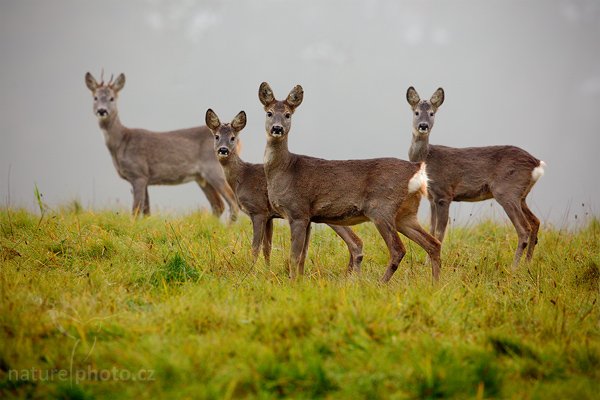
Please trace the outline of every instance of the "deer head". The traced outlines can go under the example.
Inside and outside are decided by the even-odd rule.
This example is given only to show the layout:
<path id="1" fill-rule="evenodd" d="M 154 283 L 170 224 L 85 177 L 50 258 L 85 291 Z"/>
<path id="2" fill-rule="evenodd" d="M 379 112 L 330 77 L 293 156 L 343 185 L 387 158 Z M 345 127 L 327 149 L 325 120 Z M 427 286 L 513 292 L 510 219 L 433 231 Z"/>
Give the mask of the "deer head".
<path id="1" fill-rule="evenodd" d="M 125 75 L 121 73 L 113 83 L 113 76 L 108 82 L 104 84 L 103 73 L 99 84 L 91 74 L 88 71 L 85 76 L 85 84 L 92 93 L 94 98 L 93 111 L 99 120 L 106 120 L 117 114 L 117 108 L 116 101 L 119 91 L 124 87 L 125 81 Z"/>
<path id="2" fill-rule="evenodd" d="M 208 109 L 205 116 L 206 124 L 213 134 L 215 141 L 214 147 L 218 160 L 224 160 L 237 153 L 238 143 L 237 137 L 246 124 L 246 114 L 244 111 L 240 111 L 230 123 L 221 123 L 216 113 L 212 109 Z"/>
<path id="3" fill-rule="evenodd" d="M 291 125 L 291 117 L 295 110 L 303 102 L 303 90 L 300 85 L 296 85 L 290 92 L 285 100 L 281 101 L 275 99 L 273 92 L 268 83 L 264 82 L 259 86 L 259 100 L 263 105 L 266 112 L 266 121 L 265 126 L 267 134 L 268 140 L 280 140 L 288 135 Z"/>
<path id="4" fill-rule="evenodd" d="M 416 90 L 412 86 L 408 88 L 406 96 L 409 103 L 413 111 L 413 134 L 417 137 L 424 137 L 428 136 L 434 124 L 435 116 L 437 109 L 441 106 L 444 101 L 444 91 L 442 88 L 438 88 L 431 97 L 430 100 L 421 100 Z"/>

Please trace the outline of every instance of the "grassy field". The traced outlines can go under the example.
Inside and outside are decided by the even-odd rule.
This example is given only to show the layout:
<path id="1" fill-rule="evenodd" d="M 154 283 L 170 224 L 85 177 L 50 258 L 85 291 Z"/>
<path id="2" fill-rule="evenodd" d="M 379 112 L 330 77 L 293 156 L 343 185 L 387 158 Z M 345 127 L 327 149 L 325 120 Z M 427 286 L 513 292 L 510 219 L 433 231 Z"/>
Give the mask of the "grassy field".
<path id="1" fill-rule="evenodd" d="M 356 227 L 366 246 L 362 276 L 346 277 L 347 249 L 327 227 L 314 230 L 304 280 L 289 282 L 285 262 L 290 247 L 288 226 L 275 226 L 273 264 L 268 268 L 261 259 L 254 267 L 249 261 L 251 230 L 248 218 L 228 227 L 204 212 L 178 217 L 159 215 L 137 220 L 122 213 L 85 211 L 73 206 L 40 215 L 16 209 L 0 211 L 0 398 L 272 398 L 499 398 L 532 399 L 598 398 L 600 375 L 600 314 L 599 310 L 600 222 L 592 218 L 575 230 L 543 228 L 533 262 L 512 274 L 509 269 L 517 236 L 510 226 L 485 221 L 466 228 L 451 228 L 443 249 L 443 268 L 440 283 L 433 286 L 424 251 L 403 239 L 409 251 L 389 285 L 378 284 L 388 258 L 384 243 L 371 224 Z"/>

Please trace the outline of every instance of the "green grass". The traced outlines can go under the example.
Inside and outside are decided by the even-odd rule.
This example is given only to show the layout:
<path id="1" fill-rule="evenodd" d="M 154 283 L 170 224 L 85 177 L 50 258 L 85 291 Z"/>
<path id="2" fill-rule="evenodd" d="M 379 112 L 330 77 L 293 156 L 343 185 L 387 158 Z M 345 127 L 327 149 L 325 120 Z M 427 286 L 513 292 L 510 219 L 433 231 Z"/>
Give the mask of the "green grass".
<path id="1" fill-rule="evenodd" d="M 290 247 L 288 226 L 275 226 L 273 261 L 270 268 L 261 260 L 252 267 L 250 250 L 251 230 L 248 219 L 229 227 L 208 214 L 198 213 L 183 217 L 156 216 L 135 220 L 127 215 L 68 207 L 38 215 L 15 209 L 0 211 L 0 398 L 274 398 L 499 398 L 532 399 L 596 398 L 600 389 L 600 314 L 599 309 L 600 223 L 596 218 L 575 230 L 543 228 L 533 262 L 512 274 L 509 269 L 517 236 L 509 225 L 486 222 L 463 228 L 451 228 L 443 249 L 443 268 L 440 283 L 434 286 L 424 251 L 406 240 L 408 253 L 389 285 L 379 284 L 388 255 L 382 240 L 369 223 L 356 227 L 366 246 L 362 276 L 346 277 L 347 252 L 345 245 L 327 228 L 314 230 L 304 280 L 289 282 L 285 262 Z"/>

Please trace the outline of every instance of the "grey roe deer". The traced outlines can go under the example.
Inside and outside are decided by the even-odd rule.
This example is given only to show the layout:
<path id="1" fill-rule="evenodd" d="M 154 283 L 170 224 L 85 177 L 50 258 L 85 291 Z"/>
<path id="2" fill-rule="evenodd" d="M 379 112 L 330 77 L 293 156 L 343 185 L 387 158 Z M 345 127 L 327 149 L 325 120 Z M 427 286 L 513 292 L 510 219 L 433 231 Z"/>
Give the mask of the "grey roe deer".
<path id="1" fill-rule="evenodd" d="M 127 128 L 121 122 L 118 114 L 117 103 L 118 95 L 125 83 L 125 75 L 121 74 L 113 81 L 98 83 L 88 71 L 85 76 L 85 83 L 94 96 L 93 111 L 97 118 L 115 167 L 120 177 L 128 181 L 133 186 L 133 213 L 151 214 L 147 185 L 175 185 L 195 180 L 205 194 L 215 215 L 220 216 L 224 210 L 223 198 L 227 203 L 230 211 L 230 220 L 236 220 L 238 207 L 233 193 L 227 182 L 213 151 L 213 139 L 210 130 L 204 126 L 158 133 L 142 129 Z"/>
<path id="2" fill-rule="evenodd" d="M 372 220 L 385 242 L 390 254 L 390 260 L 382 280 L 389 281 L 406 252 L 397 231 L 402 233 L 425 249 L 432 263 L 432 275 L 435 280 L 439 278 L 440 264 L 440 242 L 423 230 L 417 219 L 417 212 L 422 193 L 426 192 L 427 180 L 424 163 L 415 163 L 393 158 L 385 158 L 358 160 L 326 160 L 291 153 L 288 149 L 288 137 L 291 126 L 291 116 L 304 99 L 302 86 L 295 86 L 284 101 L 276 100 L 269 85 L 264 81 L 260 86 L 258 95 L 266 113 L 266 127 L 267 143 L 264 156 L 264 165 L 269 199 L 277 213 L 289 221 L 291 232 L 290 276 L 294 277 L 296 272 L 303 274 L 311 221 L 340 225 L 352 225 Z"/>
<path id="3" fill-rule="evenodd" d="M 213 133 L 215 140 L 214 148 L 218 159 L 222 166 L 228 183 L 235 193 L 239 206 L 251 219 L 253 227 L 253 234 L 252 249 L 254 260 L 256 260 L 262 243 L 264 259 L 269 263 L 271 250 L 274 218 L 282 218 L 274 210 L 269 202 L 266 177 L 263 165 L 244 162 L 239 156 L 238 136 L 246 124 L 246 113 L 242 111 L 229 123 L 221 123 L 217 114 L 210 108 L 206 113 L 206 124 Z M 349 227 L 330 225 L 333 230 L 342 238 L 348 247 L 350 254 L 350 260 L 348 266 L 348 272 L 359 272 L 362 259 L 362 241 Z"/>
<path id="4" fill-rule="evenodd" d="M 455 201 L 480 201 L 493 198 L 502 206 L 517 231 L 518 243 L 513 262 L 513 268 L 517 268 L 523 252 L 527 248 L 526 260 L 531 260 L 536 243 L 540 222 L 527 205 L 526 197 L 537 180 L 543 175 L 545 163 L 522 149 L 514 146 L 496 146 L 457 148 L 429 144 L 429 136 L 434 123 L 435 114 L 444 101 L 444 92 L 442 88 L 438 88 L 429 100 L 421 100 L 417 92 L 413 87 L 409 87 L 406 95 L 413 112 L 412 135 L 412 143 L 409 152 L 409 160 L 417 162 L 425 162 L 430 180 L 428 190 L 431 212 L 431 228 L 433 235 L 442 242 L 448 221 L 450 202 Z"/>

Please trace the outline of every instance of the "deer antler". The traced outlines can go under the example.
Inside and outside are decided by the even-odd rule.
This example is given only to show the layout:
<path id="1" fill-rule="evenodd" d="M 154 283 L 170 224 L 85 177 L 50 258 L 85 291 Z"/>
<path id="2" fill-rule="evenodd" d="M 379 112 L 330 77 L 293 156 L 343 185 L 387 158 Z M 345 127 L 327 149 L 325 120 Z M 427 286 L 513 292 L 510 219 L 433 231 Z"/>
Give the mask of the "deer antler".
<path id="1" fill-rule="evenodd" d="M 99 86 L 103 86 L 104 84 L 104 76 L 103 78 L 104 73 L 104 69 L 102 67 L 101 72 L 101 81 L 99 85 Z"/>
<path id="2" fill-rule="evenodd" d="M 111 86 L 113 82 L 114 74 L 111 74 L 111 77 L 107 85 L 107 86 Z"/>

